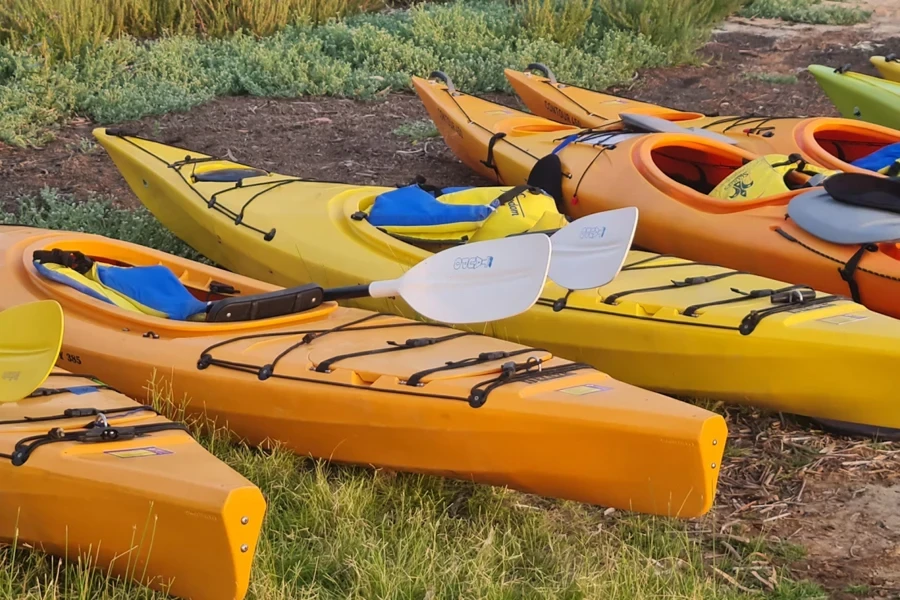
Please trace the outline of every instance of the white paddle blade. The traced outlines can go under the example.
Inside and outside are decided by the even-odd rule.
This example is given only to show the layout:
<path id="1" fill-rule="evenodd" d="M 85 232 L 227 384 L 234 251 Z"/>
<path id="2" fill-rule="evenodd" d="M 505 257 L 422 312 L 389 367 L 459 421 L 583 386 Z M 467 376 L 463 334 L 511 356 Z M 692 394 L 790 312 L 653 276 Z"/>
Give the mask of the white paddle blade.
<path id="1" fill-rule="evenodd" d="M 638 220 L 638 210 L 635 206 L 584 216 L 552 234 L 552 254 L 549 276 L 559 286 L 571 290 L 578 290 L 599 287 L 612 281 L 622 268 L 631 246 Z"/>
<path id="2" fill-rule="evenodd" d="M 489 322 L 513 316 L 530 308 L 538 299 L 545 283 L 549 267 L 551 252 L 551 239 L 543 234 L 530 234 L 514 237 L 471 243 L 437 253 L 412 268 L 398 280 L 371 283 L 369 290 L 373 297 L 400 295 L 416 312 L 429 319 L 450 324 L 476 323 Z"/>

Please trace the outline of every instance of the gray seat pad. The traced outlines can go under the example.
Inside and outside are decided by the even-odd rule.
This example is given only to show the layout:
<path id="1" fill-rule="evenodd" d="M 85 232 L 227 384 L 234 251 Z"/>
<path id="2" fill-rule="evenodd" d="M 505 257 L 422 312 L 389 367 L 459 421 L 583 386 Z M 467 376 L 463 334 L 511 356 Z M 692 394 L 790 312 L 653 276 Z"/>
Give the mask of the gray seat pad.
<path id="1" fill-rule="evenodd" d="M 679 133 L 696 135 L 730 145 L 736 145 L 737 141 L 727 136 L 700 128 L 685 128 L 673 122 L 657 117 L 649 115 L 626 113 L 622 113 L 619 115 L 625 125 L 635 129 L 646 132 Z"/>
<path id="2" fill-rule="evenodd" d="M 900 214 L 842 203 L 834 199 L 822 188 L 795 197 L 788 205 L 788 215 L 797 225 L 812 235 L 829 242 L 848 245 L 900 241 Z"/>

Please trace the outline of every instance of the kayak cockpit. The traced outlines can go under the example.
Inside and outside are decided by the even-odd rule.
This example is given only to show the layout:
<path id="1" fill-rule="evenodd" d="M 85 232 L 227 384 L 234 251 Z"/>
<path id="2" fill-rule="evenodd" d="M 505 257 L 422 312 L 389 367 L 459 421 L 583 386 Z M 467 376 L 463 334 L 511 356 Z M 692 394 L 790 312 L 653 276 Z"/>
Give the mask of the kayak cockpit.
<path id="1" fill-rule="evenodd" d="M 759 157 L 736 147 L 685 134 L 656 134 L 639 139 L 634 146 L 634 164 L 645 179 L 669 197 L 689 205 L 701 211 L 718 213 L 739 212 L 766 205 L 785 205 L 793 197 L 812 186 L 819 176 L 830 172 L 805 162 L 797 155 L 768 155 Z"/>
<path id="2" fill-rule="evenodd" d="M 22 254 L 25 269 L 36 284 L 45 288 L 49 295 L 66 304 L 79 306 L 93 314 L 114 320 L 132 322 L 137 326 L 147 326 L 152 330 L 204 331 L 226 329 L 246 329 L 319 320 L 338 308 L 335 302 L 323 302 L 323 291 L 317 284 L 285 289 L 233 275 L 173 256 L 132 246 L 86 236 L 77 238 L 56 238 L 33 245 Z"/>

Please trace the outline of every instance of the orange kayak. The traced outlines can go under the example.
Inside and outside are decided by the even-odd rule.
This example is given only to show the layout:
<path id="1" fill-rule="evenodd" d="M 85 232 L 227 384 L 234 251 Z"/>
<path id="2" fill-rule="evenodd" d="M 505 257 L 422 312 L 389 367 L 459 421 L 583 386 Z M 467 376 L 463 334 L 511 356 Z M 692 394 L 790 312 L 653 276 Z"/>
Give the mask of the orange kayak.
<path id="1" fill-rule="evenodd" d="M 196 600 L 241 600 L 247 591 L 255 548 L 265 512 L 265 502 L 258 488 L 205 450 L 179 425 L 157 414 L 151 407 L 140 405 L 92 378 L 58 369 L 31 396 L 18 402 L 0 403 L 0 542 L 26 544 L 74 562 L 84 558 L 105 574 L 130 578 L 180 597 Z M 5 278 L 4 307 L 11 306 L 13 279 Z"/>
<path id="2" fill-rule="evenodd" d="M 547 351 L 443 327 L 324 302 L 305 310 L 294 310 L 309 294 L 302 288 L 291 288 L 291 295 L 277 287 L 157 251 L 99 236 L 19 227 L 0 227 L 0 273 L 5 285 L 0 308 L 41 299 L 56 299 L 66 312 L 62 362 L 71 370 L 95 375 L 129 395 L 142 395 L 155 372 L 171 383 L 175 403 L 185 399 L 187 414 L 204 413 L 256 446 L 275 439 L 301 455 L 505 485 L 538 494 L 656 514 L 692 517 L 706 513 L 712 504 L 727 432 L 724 418 L 709 411 L 619 382 L 589 366 L 557 358 Z M 230 320 L 233 309 L 216 309 L 201 319 L 177 320 L 129 310 L 48 275 L 44 271 L 70 256 L 90 274 L 101 265 L 121 277 L 121 267 L 163 265 L 178 279 L 177 293 L 225 307 L 258 293 L 254 307 L 290 307 L 266 319 Z"/>
<path id="3" fill-rule="evenodd" d="M 886 127 L 857 120 L 826 117 L 802 117 L 707 116 L 701 113 L 682 111 L 607 94 L 558 82 L 552 72 L 543 65 L 534 64 L 529 71 L 505 70 L 505 75 L 518 96 L 531 112 L 547 119 L 577 127 L 608 131 L 622 129 L 621 113 L 653 116 L 686 128 L 698 129 L 725 135 L 734 140 L 740 148 L 759 155 L 799 153 L 812 163 L 831 169 L 853 172 L 870 172 L 851 164 L 886 146 L 900 142 L 900 131 Z M 542 71 L 543 75 L 535 75 L 532 71 Z"/>
<path id="4" fill-rule="evenodd" d="M 735 188 L 736 200 L 711 197 L 709 192 L 759 156 L 741 148 L 693 134 L 657 133 L 588 132 L 449 89 L 445 82 L 413 78 L 415 88 L 447 144 L 463 162 L 484 176 L 510 186 L 530 182 L 550 191 L 555 185 L 563 210 L 573 218 L 599 211 L 635 205 L 641 212 L 634 243 L 649 250 L 719 265 L 840 295 L 849 295 L 874 310 L 896 317 L 900 316 L 900 246 L 878 240 L 856 244 L 834 244 L 806 231 L 786 216 L 789 201 L 811 190 L 805 187 L 754 199 L 740 199 L 740 184 Z M 554 168 L 548 160 L 532 173 L 539 160 L 553 154 L 560 159 Z M 794 171 L 790 180 L 796 186 L 803 186 L 805 177 Z"/>

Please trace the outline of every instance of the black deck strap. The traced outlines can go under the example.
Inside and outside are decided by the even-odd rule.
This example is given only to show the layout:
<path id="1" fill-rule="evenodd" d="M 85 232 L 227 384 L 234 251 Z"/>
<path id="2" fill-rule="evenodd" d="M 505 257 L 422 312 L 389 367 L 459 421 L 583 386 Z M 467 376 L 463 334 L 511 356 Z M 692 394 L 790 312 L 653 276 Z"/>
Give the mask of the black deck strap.
<path id="1" fill-rule="evenodd" d="M 624 296 L 636 293 L 661 291 L 671 289 L 675 289 L 713 282 L 730 276 L 747 273 L 740 271 L 727 271 L 716 275 L 689 277 L 683 280 L 673 280 L 671 284 L 646 288 L 642 288 L 627 290 L 610 295 L 603 300 L 604 304 L 615 305 L 618 299 Z"/>
<path id="2" fill-rule="evenodd" d="M 557 154 L 550 154 L 536 161 L 529 174 L 527 180 L 528 185 L 542 190 L 554 198 L 557 208 L 561 214 L 565 214 L 565 204 L 563 195 L 562 184 L 563 174 L 561 160 Z"/>
<path id="3" fill-rule="evenodd" d="M 200 163 L 220 161 L 223 159 L 211 156 L 195 158 L 187 154 L 183 160 L 173 162 L 168 164 L 168 168 L 179 170 L 184 166 L 200 164 Z"/>
<path id="4" fill-rule="evenodd" d="M 500 206 L 504 205 L 527 193 L 538 195 L 542 195 L 542 191 L 538 187 L 529 185 L 524 185 L 520 186 L 516 186 L 504 192 L 496 198 Z"/>
<path id="5" fill-rule="evenodd" d="M 502 360 L 511 357 L 532 352 L 546 352 L 545 350 L 537 348 L 523 348 L 515 351 L 500 351 L 484 352 L 475 357 L 463 359 L 456 361 L 449 361 L 444 365 L 423 370 L 413 373 L 405 383 L 409 386 L 417 386 L 422 385 L 422 380 L 429 375 L 439 372 L 464 368 L 498 360 Z"/>
<path id="6" fill-rule="evenodd" d="M 234 222 L 238 225 L 242 224 L 245 212 L 250 205 L 259 197 L 279 187 L 300 181 L 299 179 L 290 179 L 272 183 L 267 189 L 258 192 L 249 198 L 242 206 Z"/>
<path id="7" fill-rule="evenodd" d="M 543 361 L 534 357 L 531 357 L 523 363 L 507 362 L 502 367 L 501 374 L 494 378 L 480 382 L 471 388 L 468 400 L 469 404 L 472 408 L 480 408 L 485 404 L 490 393 L 499 387 L 531 378 L 538 374 L 549 377 L 561 375 L 570 372 L 585 369 L 594 369 L 590 365 L 583 363 L 570 363 L 548 368 L 542 368 Z"/>
<path id="8" fill-rule="evenodd" d="M 151 412 L 158 415 L 160 413 L 151 406 L 143 405 L 137 405 L 135 406 L 105 409 L 91 408 L 72 408 L 64 410 L 62 414 L 37 417 L 25 417 L 15 420 L 0 421 L 0 425 L 11 425 L 60 420 L 74 418 L 81 418 L 90 416 L 122 414 L 136 412 Z"/>
<path id="9" fill-rule="evenodd" d="M 83 275 L 91 271 L 94 261 L 86 256 L 82 252 L 63 250 L 55 248 L 48 250 L 41 250 L 33 252 L 33 260 L 42 264 L 58 264 L 71 269 Z"/>
<path id="10" fill-rule="evenodd" d="M 468 332 L 460 332 L 437 338 L 412 338 L 401 343 L 388 341 L 389 347 L 356 352 L 340 355 L 321 361 L 315 370 L 321 373 L 327 373 L 331 372 L 331 366 L 335 363 L 345 359 L 378 354 L 390 353 L 404 350 L 420 348 L 459 338 L 465 336 L 472 334 Z"/>
<path id="11" fill-rule="evenodd" d="M 744 292 L 736 288 L 731 288 L 731 291 L 739 295 L 735 297 L 691 305 L 687 307 L 682 311 L 682 315 L 690 317 L 695 317 L 698 310 L 712 306 L 731 304 L 766 297 L 770 297 L 776 294 L 789 293 L 795 290 L 803 290 L 808 289 L 808 286 L 798 285 L 794 285 L 778 289 L 759 289 L 748 292 Z"/>
<path id="12" fill-rule="evenodd" d="M 480 162 L 485 166 L 493 170 L 497 178 L 498 182 L 501 181 L 501 177 L 494 159 L 494 148 L 497 141 L 505 138 L 507 134 L 504 132 L 497 132 L 492 135 L 488 144 L 486 160 Z"/>
<path id="13" fill-rule="evenodd" d="M 73 386 L 56 388 L 40 387 L 34 390 L 27 398 L 33 398 L 53 396 L 65 393 L 73 393 L 78 394 L 82 390 L 91 389 L 95 390 L 106 389 L 112 389 L 105 384 L 93 384 L 95 385 Z"/>
<path id="14" fill-rule="evenodd" d="M 657 254 L 637 261 L 623 266 L 621 270 L 628 270 L 633 269 L 641 265 L 663 258 L 673 258 L 673 255 L 663 254 Z M 694 264 L 696 263 L 685 262 L 684 265 Z"/>
<path id="15" fill-rule="evenodd" d="M 855 278 L 855 273 L 862 259 L 866 252 L 878 252 L 878 246 L 874 244 L 867 244 L 861 246 L 843 266 L 837 269 L 841 277 L 847 284 L 854 302 L 861 303 L 861 297 L 858 284 Z"/>
<path id="16" fill-rule="evenodd" d="M 843 277 L 842 270 L 846 268 L 845 263 L 841 260 L 824 253 L 817 249 L 808 245 L 797 239 L 785 231 L 776 227 L 774 231 L 789 241 L 796 243 L 805 249 L 838 265 L 839 273 Z M 852 271 L 858 270 L 880 278 L 886 279 L 900 283 L 900 278 L 870 270 L 859 266 L 858 260 Z"/>
<path id="17" fill-rule="evenodd" d="M 17 442 L 12 455 L 0 455 L 11 460 L 13 466 L 22 466 L 37 448 L 53 443 L 64 442 L 99 443 L 125 441 L 164 431 L 190 431 L 184 424 L 172 422 L 120 427 L 110 426 L 95 426 L 76 431 L 65 431 L 61 428 L 53 428 L 45 434 L 27 437 Z"/>
<path id="18" fill-rule="evenodd" d="M 772 315 L 804 308 L 827 304 L 835 301 L 846 300 L 844 297 L 832 295 L 819 297 L 815 297 L 815 293 L 813 290 L 811 298 L 806 294 L 795 295 L 798 301 L 794 302 L 787 302 L 764 309 L 752 311 L 743 319 L 739 327 L 739 332 L 743 335 L 750 335 L 755 329 L 761 320 Z M 812 291 L 810 287 L 806 289 Z M 790 299 L 793 295 L 788 296 Z"/>

